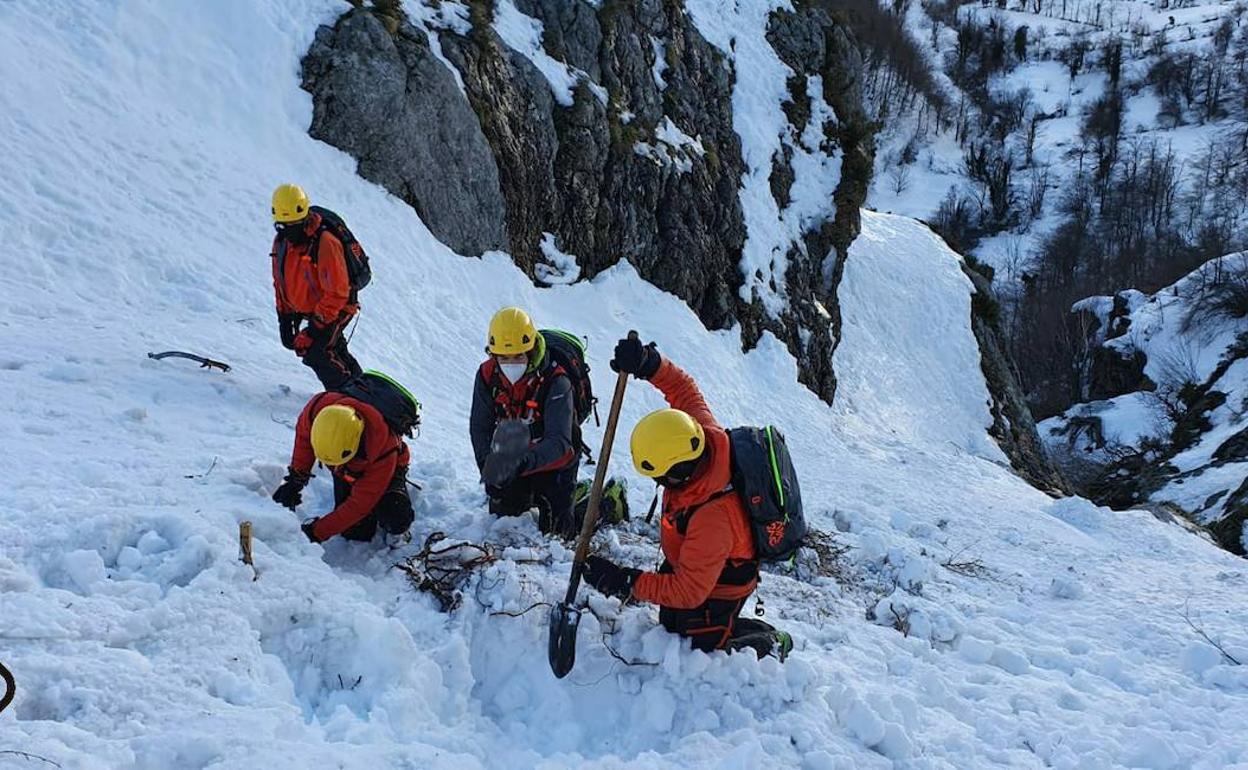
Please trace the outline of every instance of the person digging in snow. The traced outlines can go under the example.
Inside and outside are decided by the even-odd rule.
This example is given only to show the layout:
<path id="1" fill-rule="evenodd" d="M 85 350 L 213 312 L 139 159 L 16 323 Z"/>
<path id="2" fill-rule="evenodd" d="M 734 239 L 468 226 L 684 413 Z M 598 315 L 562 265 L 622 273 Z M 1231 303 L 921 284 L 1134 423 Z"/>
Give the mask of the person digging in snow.
<path id="1" fill-rule="evenodd" d="M 333 390 L 361 371 L 361 367 L 348 350 L 344 331 L 359 309 L 347 258 L 358 259 L 363 253 L 352 239 L 349 245 L 354 251 L 348 256 L 341 238 L 330 230 L 327 214 L 338 220 L 335 214 L 311 206 L 305 192 L 295 184 L 282 184 L 273 192 L 271 209 L 276 233 L 272 247 L 272 269 L 280 336 L 283 346 L 295 352 L 316 375 L 326 390 Z"/>
<path id="2" fill-rule="evenodd" d="M 690 638 L 693 648 L 704 651 L 754 649 L 760 657 L 775 652 L 782 658 L 793 646 L 789 635 L 757 619 L 739 617 L 741 609 L 758 584 L 759 562 L 747 513 L 731 484 L 730 442 L 726 430 L 717 423 L 693 378 L 673 363 L 662 358 L 653 345 L 625 337 L 616 346 L 611 368 L 651 382 L 665 397 L 672 408 L 651 412 L 636 424 L 630 440 L 635 470 L 662 486 L 661 550 L 665 558 L 657 573 L 621 567 L 598 555 L 588 556 L 583 578 L 603 594 L 659 604 L 659 620 L 668 631 Z"/>
<path id="3" fill-rule="evenodd" d="M 414 518 L 412 504 L 407 487 L 407 475 L 410 457 L 407 445 L 392 429 L 378 409 L 360 399 L 340 393 L 325 392 L 314 396 L 307 404 L 298 418 L 292 457 L 287 476 L 272 496 L 273 501 L 294 511 L 302 500 L 302 491 L 310 479 L 316 460 L 332 470 L 335 508 L 327 515 L 305 521 L 300 528 L 312 542 L 321 542 L 338 535 L 351 540 L 372 541 L 378 527 L 391 536 L 400 536 L 407 532 Z"/>

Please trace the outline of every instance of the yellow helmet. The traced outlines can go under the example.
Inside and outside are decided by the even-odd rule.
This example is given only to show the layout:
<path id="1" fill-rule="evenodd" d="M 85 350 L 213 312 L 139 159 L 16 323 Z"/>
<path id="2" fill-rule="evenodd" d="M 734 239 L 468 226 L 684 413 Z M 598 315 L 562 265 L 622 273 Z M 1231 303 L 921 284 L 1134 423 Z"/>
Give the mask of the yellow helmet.
<path id="1" fill-rule="evenodd" d="M 282 184 L 275 189 L 272 198 L 271 210 L 274 222 L 280 224 L 287 224 L 301 221 L 307 217 L 310 205 L 308 197 L 302 188 L 294 184 Z"/>
<path id="2" fill-rule="evenodd" d="M 496 312 L 489 325 L 489 336 L 487 349 L 491 354 L 512 355 L 527 353 L 536 346 L 538 332 L 529 315 L 518 307 L 509 307 Z"/>
<path id="3" fill-rule="evenodd" d="M 357 453 L 364 425 L 363 420 L 352 407 L 340 404 L 335 404 L 323 408 L 314 419 L 311 430 L 311 443 L 317 459 L 326 466 L 337 466 L 349 462 Z"/>
<path id="4" fill-rule="evenodd" d="M 633 430 L 630 443 L 634 466 L 639 473 L 649 478 L 658 478 L 667 475 L 674 465 L 699 458 L 705 450 L 705 436 L 703 427 L 686 412 L 675 409 L 662 409 L 651 413 L 642 418 Z"/>

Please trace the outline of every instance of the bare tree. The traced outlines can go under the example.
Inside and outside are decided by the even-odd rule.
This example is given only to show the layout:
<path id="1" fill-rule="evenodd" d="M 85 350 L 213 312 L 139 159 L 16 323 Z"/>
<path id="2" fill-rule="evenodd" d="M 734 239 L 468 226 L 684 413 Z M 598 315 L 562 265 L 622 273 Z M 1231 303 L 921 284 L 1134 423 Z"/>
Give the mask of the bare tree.
<path id="1" fill-rule="evenodd" d="M 895 195 L 899 196 L 907 190 L 909 186 L 911 178 L 910 165 L 900 161 L 890 169 L 888 176 L 891 188 Z"/>

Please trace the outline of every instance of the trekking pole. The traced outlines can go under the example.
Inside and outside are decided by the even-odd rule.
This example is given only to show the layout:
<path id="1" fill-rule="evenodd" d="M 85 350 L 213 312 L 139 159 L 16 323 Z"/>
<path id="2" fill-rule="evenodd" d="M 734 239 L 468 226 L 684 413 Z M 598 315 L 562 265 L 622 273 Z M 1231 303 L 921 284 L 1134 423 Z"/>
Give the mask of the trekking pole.
<path id="1" fill-rule="evenodd" d="M 573 606 L 583 573 L 586 558 L 599 515 L 603 489 L 628 377 L 628 373 L 620 372 L 617 379 L 594 479 L 574 558 L 568 589 L 563 601 L 552 608 L 549 619 L 549 635 L 548 656 L 552 671 L 557 678 L 564 678 L 572 669 L 575 662 L 575 646 L 581 611 Z M 637 331 L 629 331 L 628 339 L 638 339 Z"/>

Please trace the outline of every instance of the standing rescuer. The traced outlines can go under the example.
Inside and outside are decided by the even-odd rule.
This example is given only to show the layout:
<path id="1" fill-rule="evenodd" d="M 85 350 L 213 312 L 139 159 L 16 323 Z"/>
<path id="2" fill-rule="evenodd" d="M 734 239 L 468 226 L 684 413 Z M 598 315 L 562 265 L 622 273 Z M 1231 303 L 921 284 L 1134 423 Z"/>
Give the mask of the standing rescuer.
<path id="1" fill-rule="evenodd" d="M 593 554 L 586 561 L 584 579 L 603 594 L 659 604 L 659 620 L 668 631 L 689 637 L 695 650 L 752 648 L 761 656 L 777 650 L 783 657 L 793 645 L 788 635 L 757 619 L 738 617 L 745 602 L 757 587 L 759 564 L 748 515 L 732 484 L 729 434 L 717 423 L 693 378 L 657 352 L 653 345 L 643 346 L 640 340 L 626 338 L 617 343 L 611 368 L 651 382 L 665 397 L 672 408 L 652 412 L 637 423 L 630 440 L 634 468 L 663 487 L 661 547 L 665 559 L 657 573 L 622 567 Z"/>
<path id="2" fill-rule="evenodd" d="M 511 307 L 498 311 L 489 324 L 486 351 L 490 356 L 480 367 L 476 376 L 470 420 L 470 435 L 476 460 L 486 486 L 491 514 L 503 516 L 521 515 L 536 505 L 539 511 L 538 528 L 545 533 L 572 534 L 575 528 L 572 509 L 580 456 L 574 438 L 575 415 L 571 381 L 565 371 L 547 353 L 547 343 L 527 313 L 519 308 Z M 511 457 L 490 457 L 499 451 L 495 437 L 500 425 L 511 422 L 527 424 L 527 444 Z"/>
<path id="3" fill-rule="evenodd" d="M 301 529 L 312 542 L 321 542 L 337 535 L 353 540 L 372 540 L 379 526 L 391 536 L 406 533 L 415 517 L 406 482 L 409 463 L 409 451 L 405 442 L 391 430 L 382 414 L 374 406 L 347 395 L 327 392 L 314 396 L 304 408 L 296 424 L 296 436 L 288 474 L 273 495 L 273 500 L 293 511 L 301 502 L 303 489 L 309 481 L 314 464 L 318 460 L 332 471 L 336 507 L 327 515 L 305 521 Z"/>
<path id="4" fill-rule="evenodd" d="M 283 346 L 295 352 L 316 375 L 325 389 L 334 389 L 361 372 L 361 367 L 347 349 L 345 330 L 358 309 L 341 240 L 325 226 L 325 216 L 310 206 L 306 193 L 296 184 L 282 184 L 273 192 L 271 209 L 276 231 L 272 249 L 272 268 L 280 335 Z"/>

